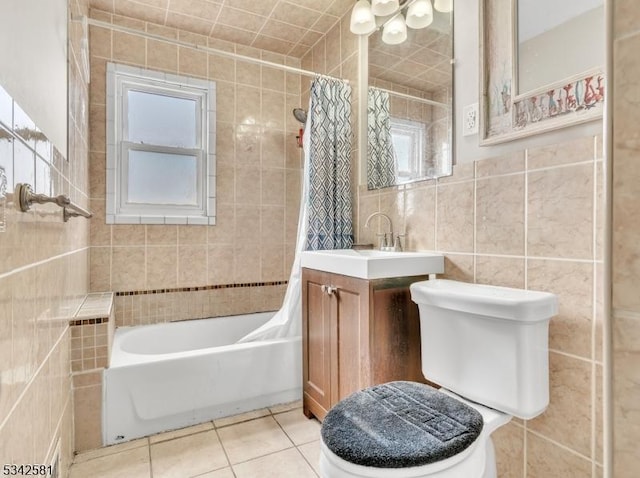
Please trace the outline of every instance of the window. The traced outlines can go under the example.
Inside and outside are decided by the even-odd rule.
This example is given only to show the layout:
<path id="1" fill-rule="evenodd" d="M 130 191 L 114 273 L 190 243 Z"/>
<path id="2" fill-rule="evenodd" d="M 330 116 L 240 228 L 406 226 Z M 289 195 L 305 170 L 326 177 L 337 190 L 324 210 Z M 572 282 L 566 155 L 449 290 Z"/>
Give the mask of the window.
<path id="1" fill-rule="evenodd" d="M 393 146 L 396 164 L 396 179 L 400 183 L 423 176 L 423 164 L 425 156 L 426 140 L 426 125 L 420 122 L 391 117 L 390 120 L 390 126 Z"/>
<path id="2" fill-rule="evenodd" d="M 107 69 L 107 189 L 106 222 L 124 224 L 215 224 L 215 83 L 191 78 L 109 63 Z"/>

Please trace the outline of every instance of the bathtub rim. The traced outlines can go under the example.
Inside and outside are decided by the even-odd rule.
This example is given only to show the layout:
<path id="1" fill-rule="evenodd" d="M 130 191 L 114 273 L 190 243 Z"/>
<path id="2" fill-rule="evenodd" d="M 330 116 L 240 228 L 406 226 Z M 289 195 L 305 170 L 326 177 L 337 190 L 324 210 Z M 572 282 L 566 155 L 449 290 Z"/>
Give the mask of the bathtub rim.
<path id="1" fill-rule="evenodd" d="M 155 354 L 144 354 L 125 351 L 120 347 L 120 343 L 127 334 L 140 331 L 150 327 L 166 328 L 190 322 L 206 321 L 227 318 L 258 315 L 270 315 L 266 322 L 278 311 L 265 311 L 261 312 L 238 314 L 233 315 L 195 319 L 179 320 L 154 324 L 116 327 L 108 367 L 113 368 L 129 367 L 152 362 L 160 362 L 192 357 L 209 353 L 222 353 L 231 349 L 244 349 L 297 340 L 302 341 L 302 335 L 271 339 L 228 344 L 194 349 L 190 350 Z"/>

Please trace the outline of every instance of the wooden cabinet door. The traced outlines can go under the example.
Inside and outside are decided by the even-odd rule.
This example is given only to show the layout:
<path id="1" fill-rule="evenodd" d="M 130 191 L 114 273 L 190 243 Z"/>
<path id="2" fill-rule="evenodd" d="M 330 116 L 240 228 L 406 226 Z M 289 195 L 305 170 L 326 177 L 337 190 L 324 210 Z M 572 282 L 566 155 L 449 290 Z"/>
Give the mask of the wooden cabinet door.
<path id="1" fill-rule="evenodd" d="M 369 321 L 369 281 L 335 274 L 331 278 L 331 284 L 336 290 L 333 296 L 336 305 L 334 323 L 332 330 L 334 336 L 331 341 L 334 348 L 332 355 L 333 364 L 331 401 L 332 405 L 353 393 L 369 386 L 370 381 L 368 325 Z"/>
<path id="2" fill-rule="evenodd" d="M 303 269 L 302 277 L 303 321 L 303 390 L 304 394 L 303 411 L 307 416 L 315 416 L 319 419 L 323 419 L 331 405 L 331 331 L 332 305 L 331 297 L 323 290 L 327 280 L 327 274 L 319 271 Z"/>

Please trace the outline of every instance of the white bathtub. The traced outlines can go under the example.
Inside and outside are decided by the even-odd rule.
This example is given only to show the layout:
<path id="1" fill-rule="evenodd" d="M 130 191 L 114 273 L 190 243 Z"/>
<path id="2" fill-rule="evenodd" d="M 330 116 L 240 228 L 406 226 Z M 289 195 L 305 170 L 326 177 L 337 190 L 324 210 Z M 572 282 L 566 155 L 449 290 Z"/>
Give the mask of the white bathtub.
<path id="1" fill-rule="evenodd" d="M 103 373 L 103 444 L 109 445 L 226 416 L 300 399 L 302 395 L 302 354 L 300 337 L 236 344 L 237 340 L 267 321 L 274 312 L 142 326 L 117 328 L 109 366 Z"/>

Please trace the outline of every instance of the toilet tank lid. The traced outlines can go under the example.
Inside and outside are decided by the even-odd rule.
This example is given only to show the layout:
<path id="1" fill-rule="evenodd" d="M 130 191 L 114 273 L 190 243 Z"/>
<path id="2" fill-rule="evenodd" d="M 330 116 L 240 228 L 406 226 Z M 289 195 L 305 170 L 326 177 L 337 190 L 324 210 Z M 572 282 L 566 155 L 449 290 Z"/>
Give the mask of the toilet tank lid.
<path id="1" fill-rule="evenodd" d="M 558 299 L 556 295 L 551 293 L 487 285 L 467 283 L 443 279 L 414 282 L 410 287 L 412 300 L 418 304 L 425 304 L 449 310 L 454 310 L 481 315 L 525 322 L 534 322 L 548 320 L 558 313 Z"/>

